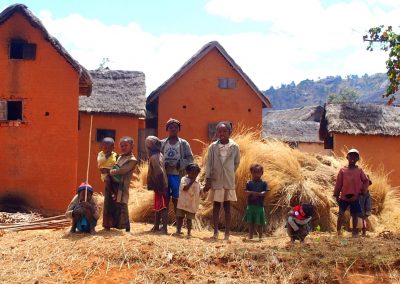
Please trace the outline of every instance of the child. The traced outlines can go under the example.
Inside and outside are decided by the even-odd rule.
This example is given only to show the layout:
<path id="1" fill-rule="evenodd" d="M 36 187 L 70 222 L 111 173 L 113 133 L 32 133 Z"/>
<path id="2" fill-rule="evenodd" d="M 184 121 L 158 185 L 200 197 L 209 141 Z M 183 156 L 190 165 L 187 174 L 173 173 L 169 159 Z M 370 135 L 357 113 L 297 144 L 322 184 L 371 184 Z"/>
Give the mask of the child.
<path id="1" fill-rule="evenodd" d="M 89 184 L 85 183 L 81 183 L 77 190 L 77 194 L 73 198 L 68 207 L 66 211 L 66 217 L 72 219 L 72 224 L 70 232 L 75 233 L 77 228 L 79 232 L 84 232 L 94 234 L 95 232 L 95 227 L 99 218 L 99 213 L 97 205 L 92 198 L 93 188 Z M 86 201 L 84 200 L 86 195 Z"/>
<path id="2" fill-rule="evenodd" d="M 366 193 L 362 194 L 360 197 L 360 202 L 362 223 L 363 227 L 362 228 L 362 236 L 364 237 L 366 236 L 367 226 L 367 220 L 368 218 L 371 214 L 372 205 L 371 196 L 369 190 L 367 189 Z M 372 183 L 370 177 L 367 175 L 369 185 L 373 184 Z"/>
<path id="3" fill-rule="evenodd" d="M 167 177 L 164 166 L 165 166 L 165 161 L 163 156 L 160 151 L 161 147 L 161 141 L 157 137 L 153 136 L 148 136 L 145 141 L 146 150 L 149 158 L 149 162 L 147 180 L 147 188 L 154 191 L 154 205 L 155 215 L 154 226 L 150 231 L 159 232 L 160 222 L 162 219 L 163 227 L 160 233 L 167 234 L 167 224 L 168 220 L 167 203 L 167 199 L 166 195 L 168 187 Z"/>
<path id="4" fill-rule="evenodd" d="M 99 152 L 97 157 L 98 167 L 100 169 L 101 175 L 101 179 L 104 183 L 105 181 L 109 172 L 115 164 L 117 160 L 117 154 L 113 151 L 114 149 L 114 139 L 110 138 L 111 137 L 107 137 L 102 140 L 101 147 L 101 151 Z"/>
<path id="5" fill-rule="evenodd" d="M 209 146 L 206 164 L 206 183 L 203 190 L 206 192 L 211 189 L 207 199 L 213 202 L 213 213 L 214 233 L 213 238 L 218 240 L 218 227 L 221 204 L 223 204 L 225 215 L 225 240 L 229 240 L 231 218 L 230 205 L 230 201 L 237 201 L 235 189 L 235 174 L 240 162 L 240 157 L 239 146 L 233 140 L 229 138 L 232 132 L 231 124 L 228 122 L 219 122 L 216 127 L 216 135 L 218 139 Z"/>
<path id="6" fill-rule="evenodd" d="M 250 171 L 252 176 L 252 180 L 247 182 L 245 191 L 248 195 L 248 204 L 246 210 L 245 220 L 249 225 L 249 239 L 253 239 L 253 237 L 255 226 L 257 226 L 257 231 L 260 240 L 262 237 L 262 231 L 263 227 L 266 223 L 265 211 L 264 206 L 264 201 L 265 195 L 268 190 L 267 183 L 261 179 L 263 172 L 263 167 L 258 164 L 254 164 L 250 166 Z"/>
<path id="7" fill-rule="evenodd" d="M 174 212 L 176 213 L 177 205 L 179 197 L 179 193 L 180 179 L 184 175 L 184 171 L 187 165 L 193 162 L 193 155 L 189 143 L 185 140 L 177 136 L 181 128 L 181 124 L 177 119 L 170 118 L 166 124 L 166 130 L 168 133 L 168 137 L 162 140 L 161 141 L 161 152 L 164 156 L 165 160 L 165 167 L 168 180 L 167 203 L 167 212 L 168 210 L 171 197 L 174 208 Z"/>
<path id="8" fill-rule="evenodd" d="M 339 236 L 342 235 L 342 228 L 343 218 L 346 210 L 349 206 L 352 219 L 353 226 L 352 233 L 352 237 L 358 237 L 358 232 L 357 223 L 359 214 L 361 214 L 361 208 L 359 200 L 360 195 L 366 193 L 369 185 L 369 181 L 363 170 L 356 165 L 359 159 L 359 152 L 355 149 L 350 149 L 347 154 L 348 166 L 341 169 L 338 174 L 334 191 L 334 196 L 339 204 L 339 212 L 337 222 L 337 232 Z"/>
<path id="9" fill-rule="evenodd" d="M 111 177 L 119 176 L 117 184 L 118 188 L 115 200 L 110 201 L 110 207 L 103 211 L 108 214 L 106 218 L 111 221 L 111 227 L 126 230 L 126 232 L 130 232 L 129 210 L 128 208 L 130 183 L 135 169 L 137 165 L 137 161 L 132 152 L 134 144 L 133 138 L 125 136 L 120 139 L 120 147 L 121 153 L 118 158 L 116 164 L 109 172 Z M 107 231 L 110 227 L 105 227 Z"/>
<path id="10" fill-rule="evenodd" d="M 314 210 L 313 205 L 309 204 L 301 204 L 303 205 L 298 205 L 294 207 L 290 210 L 288 214 L 287 231 L 292 243 L 293 241 L 294 243 L 296 239 L 301 241 L 299 242 L 304 242 L 305 237 L 307 236 L 310 230 L 309 222 L 311 221 Z"/>
<path id="11" fill-rule="evenodd" d="M 188 238 L 191 236 L 192 222 L 198 209 L 200 202 L 200 187 L 199 183 L 196 179 L 200 172 L 200 168 L 197 164 L 194 163 L 187 165 L 186 170 L 187 175 L 182 178 L 180 184 L 180 197 L 177 204 L 176 218 L 177 220 L 177 234 L 181 234 L 181 229 L 183 224 L 183 220 L 186 215 L 188 233 L 187 234 Z"/>

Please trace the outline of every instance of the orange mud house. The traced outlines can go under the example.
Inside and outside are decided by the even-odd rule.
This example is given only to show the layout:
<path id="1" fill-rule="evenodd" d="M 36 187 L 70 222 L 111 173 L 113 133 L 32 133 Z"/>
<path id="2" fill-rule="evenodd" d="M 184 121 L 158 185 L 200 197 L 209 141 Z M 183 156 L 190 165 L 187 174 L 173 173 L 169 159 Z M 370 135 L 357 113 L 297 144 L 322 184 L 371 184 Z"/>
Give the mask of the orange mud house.
<path id="1" fill-rule="evenodd" d="M 345 103 L 341 104 L 330 104 L 326 105 L 322 118 L 320 128 L 320 139 L 325 141 L 325 147 L 333 150 L 334 154 L 341 156 L 350 148 L 355 148 L 359 150 L 362 160 L 372 167 L 373 170 L 379 170 L 383 165 L 385 172 L 389 173 L 389 179 L 392 186 L 400 186 L 400 109 L 396 107 L 381 105 L 353 103 Z"/>
<path id="2" fill-rule="evenodd" d="M 90 96 L 92 82 L 89 73 L 73 59 L 55 38 L 51 37 L 40 21 L 24 5 L 18 4 L 9 7 L 0 13 L 0 135 L 1 142 L 0 153 L 1 161 L 0 166 L 0 203 L 16 206 L 37 208 L 44 213 L 59 213 L 63 211 L 73 195 L 76 187 L 78 158 L 78 96 Z"/>
<path id="3" fill-rule="evenodd" d="M 181 121 L 182 125 L 180 136 L 188 140 L 195 154 L 201 154 L 204 144 L 208 144 L 214 137 L 216 123 L 223 120 L 232 122 L 233 126 L 241 125 L 258 129 L 261 135 L 262 115 L 262 109 L 271 106 L 269 101 L 218 42 L 211 42 L 206 45 L 165 82 L 148 96 L 146 108 L 149 112 L 146 121 L 146 127 L 153 130 L 160 138 L 166 137 L 165 124 L 168 119 L 173 117 Z"/>
<path id="4" fill-rule="evenodd" d="M 272 111 L 267 111 L 263 118 L 263 139 L 276 139 L 288 143 L 291 147 L 305 152 L 323 154 L 330 154 L 331 150 L 324 149 L 324 143 L 319 138 L 319 129 L 321 116 L 324 108 L 321 106 L 306 106 L 297 108 Z"/>
<path id="5" fill-rule="evenodd" d="M 104 70 L 90 71 L 93 82 L 93 90 L 90 97 L 80 97 L 79 102 L 79 120 L 78 124 L 79 132 L 79 146 L 78 183 L 86 180 L 88 160 L 90 124 L 92 119 L 92 129 L 90 141 L 91 145 L 89 173 L 89 182 L 97 192 L 102 192 L 104 188 L 104 184 L 100 181 L 100 173 L 97 167 L 97 155 L 100 150 L 100 143 L 104 137 L 112 137 L 115 141 L 115 151 L 119 154 L 119 139 L 125 136 L 129 136 L 133 138 L 135 142 L 134 155 L 138 157 L 138 147 L 139 135 L 143 134 L 145 119 L 145 76 L 142 72 L 114 70 L 102 69 Z M 141 137 L 140 142 L 145 140 Z"/>

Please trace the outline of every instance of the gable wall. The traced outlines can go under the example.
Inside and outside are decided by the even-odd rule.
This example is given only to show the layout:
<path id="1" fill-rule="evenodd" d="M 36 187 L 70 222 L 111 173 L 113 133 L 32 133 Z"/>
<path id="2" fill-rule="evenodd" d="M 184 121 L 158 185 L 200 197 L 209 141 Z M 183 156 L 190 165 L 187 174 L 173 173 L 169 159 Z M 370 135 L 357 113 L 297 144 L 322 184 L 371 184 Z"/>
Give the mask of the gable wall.
<path id="1" fill-rule="evenodd" d="M 165 123 L 169 118 L 174 117 L 181 121 L 182 125 L 180 136 L 188 141 L 191 145 L 194 154 L 201 154 L 204 145 L 194 139 L 200 140 L 208 144 L 210 141 L 208 138 L 208 123 L 218 122 L 224 120 L 233 121 L 234 127 L 240 124 L 250 127 L 257 128 L 261 135 L 262 113 L 262 102 L 254 92 L 218 51 L 215 47 L 182 76 L 165 90 L 159 97 L 158 114 L 158 135 L 162 138 L 167 134 L 165 131 Z M 218 77 L 223 77 L 236 78 L 238 81 L 235 89 L 220 89 L 218 86 Z"/>
<path id="2" fill-rule="evenodd" d="M 79 77 L 77 73 L 51 45 L 48 41 L 44 40 L 40 31 L 34 28 L 22 14 L 16 13 L 0 26 L 0 99 L 22 99 L 24 122 L 18 126 L 6 122 L 0 123 L 0 136 L 2 143 L 0 150 L 0 156 L 4 160 L 0 165 L 0 201 L 16 195 L 29 205 L 41 209 L 45 212 L 63 212 L 71 199 L 76 187 L 77 163 Z M 21 38 L 37 45 L 36 60 L 21 60 L 9 59 L 9 44 L 10 38 Z"/>

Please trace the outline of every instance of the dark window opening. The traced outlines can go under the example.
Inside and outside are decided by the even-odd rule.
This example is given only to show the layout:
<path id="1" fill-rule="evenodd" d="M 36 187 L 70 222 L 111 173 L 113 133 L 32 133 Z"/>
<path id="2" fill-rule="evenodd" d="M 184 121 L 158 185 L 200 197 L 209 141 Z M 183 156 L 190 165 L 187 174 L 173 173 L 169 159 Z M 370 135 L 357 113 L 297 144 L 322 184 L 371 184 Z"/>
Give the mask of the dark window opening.
<path id="1" fill-rule="evenodd" d="M 36 57 L 36 44 L 32 44 L 25 42 L 27 41 L 19 40 L 12 40 L 10 44 L 10 53 L 9 55 L 10 59 L 29 59 L 34 60 Z"/>
<path id="2" fill-rule="evenodd" d="M 96 134 L 96 140 L 97 142 L 101 142 L 104 138 L 109 137 L 114 139 L 115 140 L 116 135 L 116 131 L 112 129 L 97 129 Z"/>
<path id="3" fill-rule="evenodd" d="M 7 120 L 22 120 L 22 101 L 8 101 L 7 106 Z"/>
<path id="4" fill-rule="evenodd" d="M 334 141 L 333 140 L 333 136 L 327 136 L 324 140 L 324 149 L 333 149 L 333 145 Z"/>
<path id="5" fill-rule="evenodd" d="M 234 89 L 236 88 L 236 84 L 237 80 L 233 78 L 219 78 L 218 81 L 218 87 L 222 89 Z"/>

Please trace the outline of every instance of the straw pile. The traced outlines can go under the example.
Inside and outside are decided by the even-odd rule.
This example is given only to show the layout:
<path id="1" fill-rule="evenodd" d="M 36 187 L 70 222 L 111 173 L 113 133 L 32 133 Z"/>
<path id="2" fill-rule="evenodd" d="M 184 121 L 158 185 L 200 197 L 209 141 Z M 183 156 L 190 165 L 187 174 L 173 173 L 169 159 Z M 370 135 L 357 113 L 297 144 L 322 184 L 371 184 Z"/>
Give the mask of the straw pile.
<path id="1" fill-rule="evenodd" d="M 260 141 L 254 132 L 247 130 L 240 130 L 231 137 L 239 144 L 241 155 L 241 162 L 236 173 L 236 190 L 238 201 L 232 203 L 232 229 L 241 231 L 247 227 L 243 221 L 244 211 L 246 207 L 247 199 L 244 189 L 247 181 L 251 178 L 249 168 L 251 164 L 256 163 L 263 165 L 264 169 L 263 179 L 267 181 L 270 191 L 266 197 L 267 231 L 272 232 L 284 225 L 289 207 L 302 202 L 307 202 L 315 205 L 316 211 L 313 221 L 313 227 L 319 226 L 322 231 L 334 231 L 336 226 L 336 219 L 338 208 L 336 203 L 332 196 L 338 169 L 346 164 L 346 159 L 327 156 L 315 155 L 296 150 L 277 140 Z M 386 228 L 389 224 L 381 221 L 379 215 L 384 213 L 384 208 L 397 208 L 400 202 L 394 191 L 388 183 L 387 178 L 383 171 L 373 172 L 361 163 L 362 166 L 373 182 L 370 191 L 373 198 L 373 215 L 370 219 L 371 227 L 382 226 Z M 152 206 L 153 202 L 152 192 L 149 192 L 142 196 L 140 204 L 131 206 L 131 220 L 138 222 L 148 222 L 153 220 Z M 212 204 L 207 201 L 203 201 L 198 212 L 196 221 L 198 228 L 210 224 L 212 213 Z M 394 209 L 389 209 L 393 211 L 390 218 L 400 218 L 400 213 Z M 203 167 L 206 156 L 206 149 L 199 161 Z M 220 220 L 222 226 L 224 218 L 222 208 Z M 200 179 L 204 179 L 204 172 L 202 172 Z M 172 212 L 169 216 L 173 218 Z"/>

